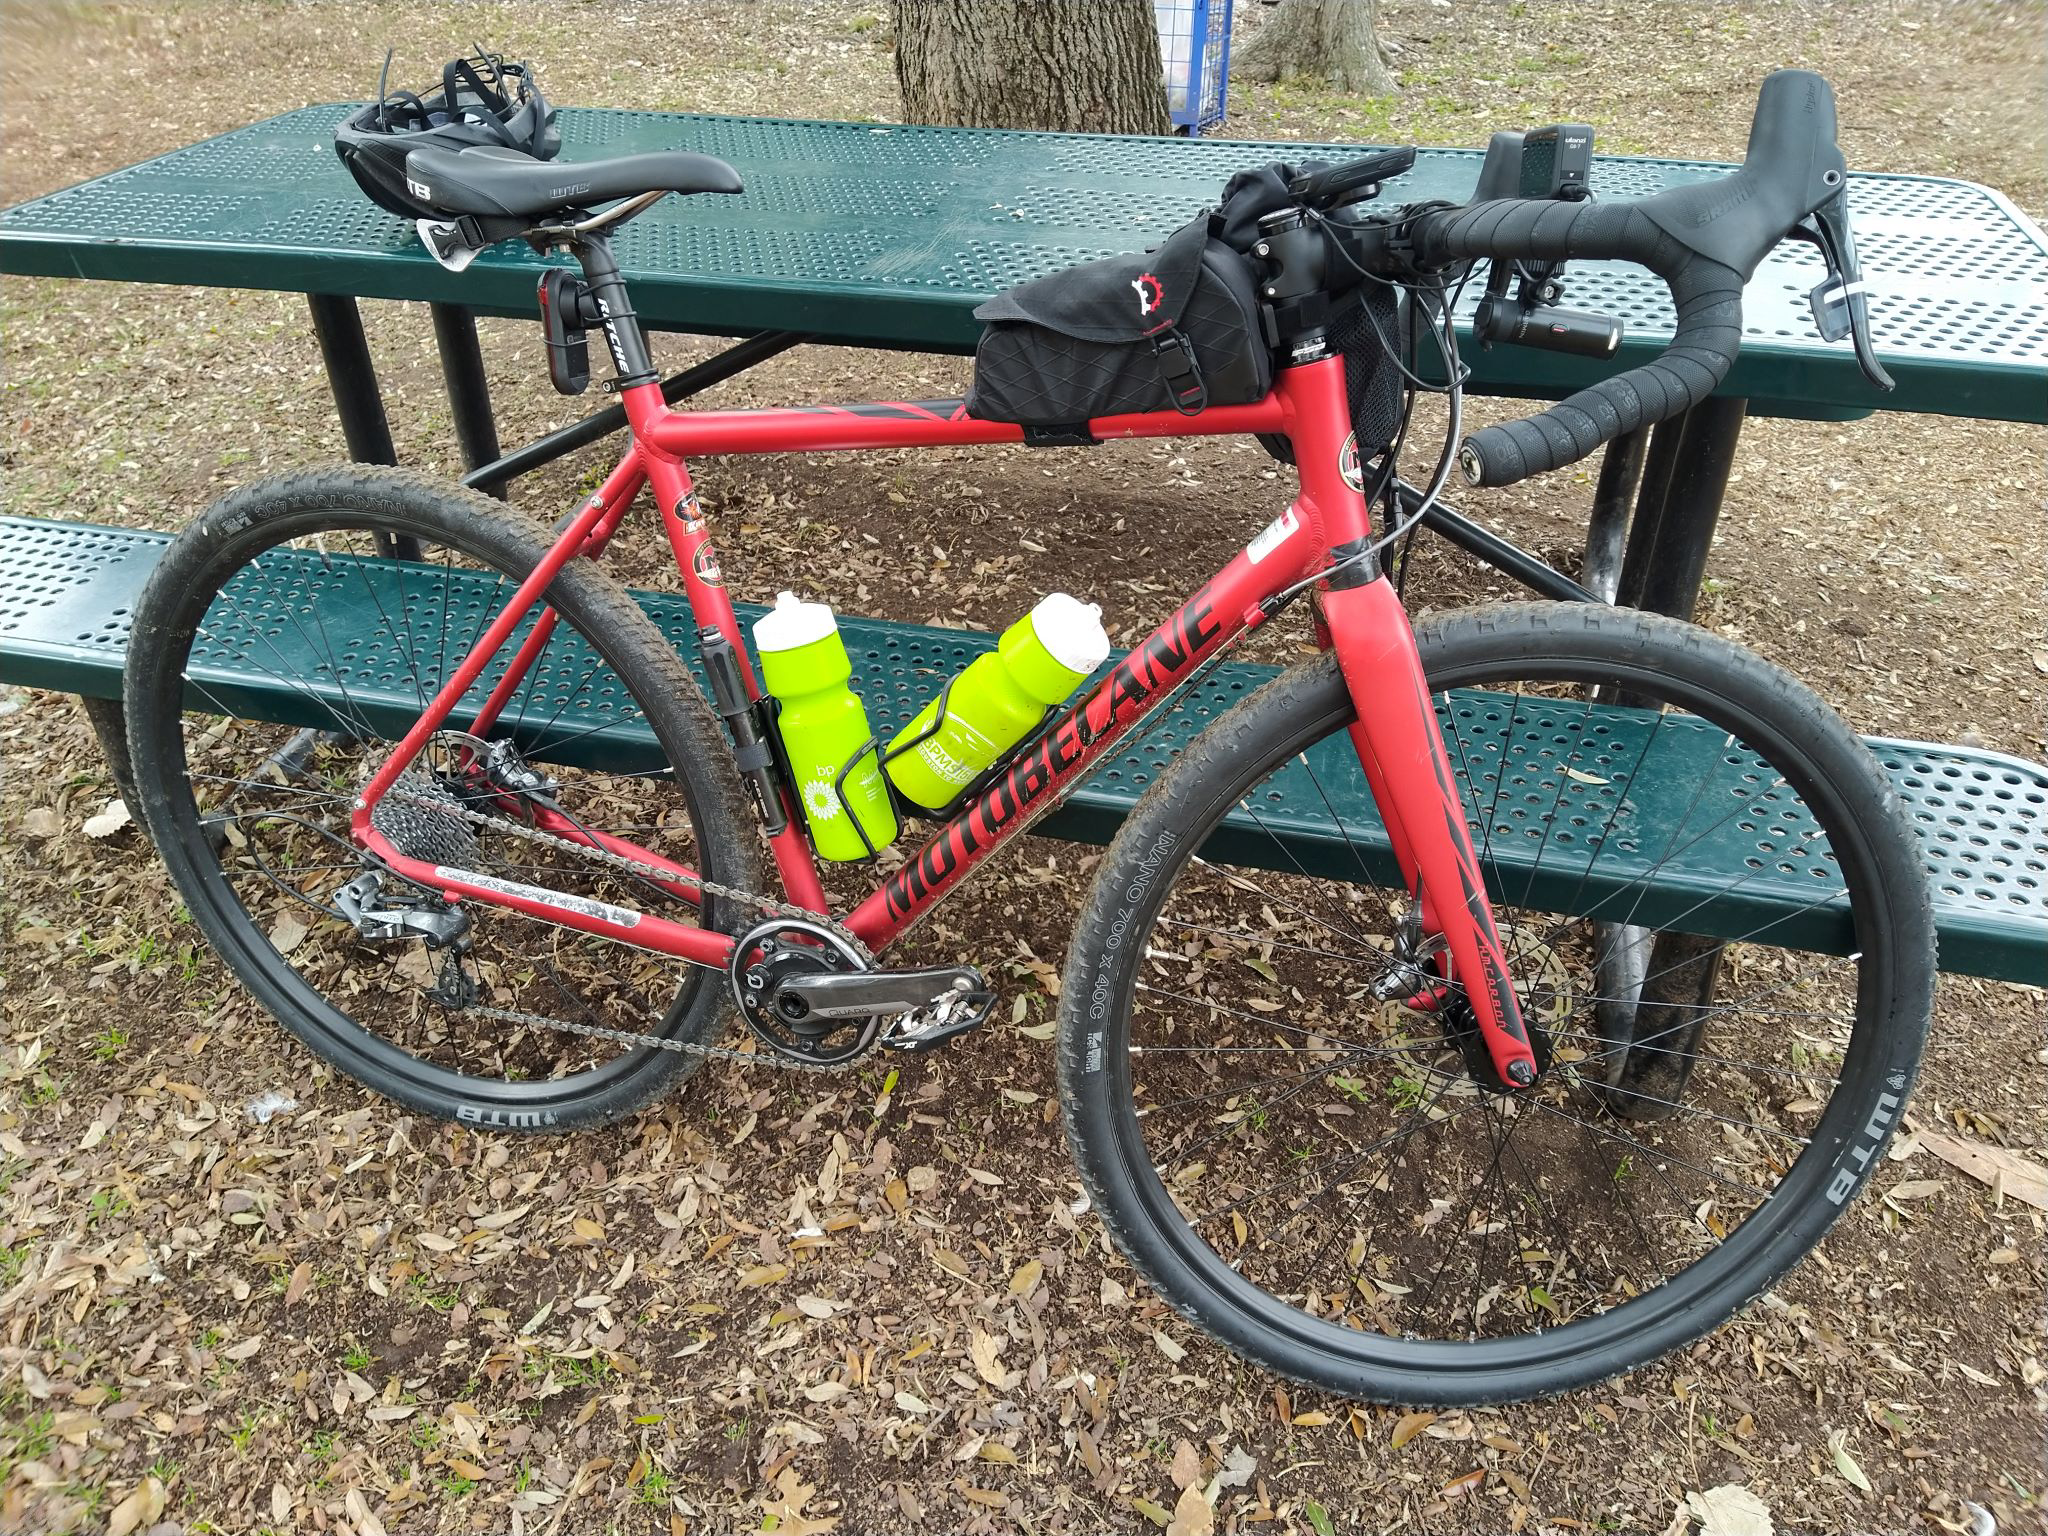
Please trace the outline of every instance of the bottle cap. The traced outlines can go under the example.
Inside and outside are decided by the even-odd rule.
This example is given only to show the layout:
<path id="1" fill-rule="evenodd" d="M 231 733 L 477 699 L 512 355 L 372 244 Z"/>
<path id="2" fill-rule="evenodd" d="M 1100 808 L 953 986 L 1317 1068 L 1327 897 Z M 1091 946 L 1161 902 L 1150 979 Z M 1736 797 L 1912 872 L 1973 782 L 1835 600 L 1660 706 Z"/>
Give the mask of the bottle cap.
<path id="1" fill-rule="evenodd" d="M 794 650 L 826 638 L 836 631 L 836 623 L 831 608 L 823 603 L 801 600 L 792 591 L 783 591 L 778 596 L 774 607 L 754 623 L 753 634 L 756 648 L 765 652 L 780 652 Z"/>
<path id="2" fill-rule="evenodd" d="M 1029 615 L 1033 632 L 1054 661 L 1071 672 L 1084 676 L 1094 671 L 1107 657 L 1112 646 L 1101 621 L 1100 605 L 1083 603 L 1065 592 L 1053 592 L 1042 598 Z"/>

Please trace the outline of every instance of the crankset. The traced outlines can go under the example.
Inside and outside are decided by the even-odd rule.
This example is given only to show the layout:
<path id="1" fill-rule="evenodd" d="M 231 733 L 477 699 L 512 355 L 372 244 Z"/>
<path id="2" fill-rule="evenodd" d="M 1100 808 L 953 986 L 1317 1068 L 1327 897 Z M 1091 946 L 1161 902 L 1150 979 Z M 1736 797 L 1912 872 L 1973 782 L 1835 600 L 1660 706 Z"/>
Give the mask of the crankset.
<path id="1" fill-rule="evenodd" d="M 876 1045 L 913 1052 L 930 1050 L 983 1023 L 996 1001 L 979 972 L 963 965 L 891 972 L 868 969 L 868 958 L 829 927 L 801 919 L 777 918 L 761 923 L 737 940 L 729 973 L 741 1015 L 756 1036 L 778 1052 L 812 1066 L 841 1065 Z"/>

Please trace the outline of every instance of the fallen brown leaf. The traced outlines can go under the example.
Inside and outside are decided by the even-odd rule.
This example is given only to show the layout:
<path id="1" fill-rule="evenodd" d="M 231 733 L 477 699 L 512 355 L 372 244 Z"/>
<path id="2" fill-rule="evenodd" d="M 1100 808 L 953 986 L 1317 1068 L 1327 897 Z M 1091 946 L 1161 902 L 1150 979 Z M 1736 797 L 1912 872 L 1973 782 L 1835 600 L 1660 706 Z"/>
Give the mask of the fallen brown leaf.
<path id="1" fill-rule="evenodd" d="M 1930 1130 L 1915 1133 L 1919 1145 L 1938 1158 L 2001 1193 L 2013 1197 L 2037 1209 L 2048 1210 L 2048 1167 L 2007 1149 Z"/>
<path id="2" fill-rule="evenodd" d="M 1436 1420 L 1437 1415 L 1429 1412 L 1413 1412 L 1405 1415 L 1397 1422 L 1390 1441 L 1390 1447 L 1397 1450 L 1402 1448 Z"/>
<path id="3" fill-rule="evenodd" d="M 155 1522 L 163 1512 L 166 1502 L 166 1487 L 155 1477 L 151 1475 L 119 1502 L 109 1514 L 107 1528 L 108 1536 L 124 1536 Z"/>
<path id="4" fill-rule="evenodd" d="M 1214 1509 L 1203 1496 L 1199 1483 L 1191 1482 L 1183 1488 L 1166 1529 L 1166 1536 L 1210 1536 L 1214 1529 Z"/>

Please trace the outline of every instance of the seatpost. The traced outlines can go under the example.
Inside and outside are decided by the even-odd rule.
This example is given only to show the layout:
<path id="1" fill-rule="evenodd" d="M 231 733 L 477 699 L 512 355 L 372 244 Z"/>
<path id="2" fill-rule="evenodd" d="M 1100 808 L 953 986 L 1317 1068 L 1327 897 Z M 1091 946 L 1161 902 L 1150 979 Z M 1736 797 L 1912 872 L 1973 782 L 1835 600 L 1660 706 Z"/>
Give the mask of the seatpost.
<path id="1" fill-rule="evenodd" d="M 582 265 L 596 317 L 611 353 L 617 375 L 615 387 L 621 390 L 657 380 L 643 333 L 610 248 L 608 236 L 588 233 L 577 240 L 574 249 Z"/>

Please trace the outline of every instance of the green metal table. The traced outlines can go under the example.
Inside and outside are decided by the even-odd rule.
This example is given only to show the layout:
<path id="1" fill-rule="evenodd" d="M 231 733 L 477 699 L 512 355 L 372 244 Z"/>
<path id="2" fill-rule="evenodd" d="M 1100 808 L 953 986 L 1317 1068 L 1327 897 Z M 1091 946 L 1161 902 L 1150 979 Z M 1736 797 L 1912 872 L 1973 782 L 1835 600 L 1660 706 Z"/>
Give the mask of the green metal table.
<path id="1" fill-rule="evenodd" d="M 570 108 L 561 113 L 565 161 L 664 147 L 694 148 L 732 161 L 748 184 L 743 197 L 669 198 L 622 233 L 616 249 L 643 318 L 657 328 L 748 338 L 669 383 L 680 399 L 803 339 L 953 353 L 973 347 L 973 306 L 997 290 L 1079 261 L 1151 244 L 1213 200 L 1232 171 L 1270 159 L 1343 158 L 1365 147 L 1051 134 Z M 1917 176 L 1855 175 L 1849 193 L 1879 351 L 1900 388 L 1882 397 L 1861 379 L 1846 344 L 1827 346 L 1814 333 L 1803 298 L 1822 275 L 1817 255 L 1783 246 L 1748 286 L 1743 354 L 1716 400 L 1610 451 L 1596 492 L 1588 568 L 1598 596 L 1689 614 L 1745 413 L 1841 420 L 1882 409 L 2048 422 L 2048 239 L 2003 196 L 1966 182 Z M 329 135 L 345 104 L 302 108 L 0 212 L 0 272 L 306 292 L 352 455 L 376 463 L 395 459 L 355 299 L 369 297 L 430 301 L 469 481 L 491 488 L 618 425 L 606 412 L 509 456 L 499 454 L 471 313 L 534 315 L 539 258 L 515 244 L 492 249 L 460 276 L 434 265 L 408 227 L 362 197 L 333 154 Z M 1625 265 L 1574 264 L 1568 303 L 1621 317 L 1628 338 L 1611 364 L 1506 346 L 1468 353 L 1477 390 L 1552 398 L 1655 353 L 1671 332 L 1669 300 L 1657 279 Z M 1728 165 L 1602 156 L 1591 177 L 1596 196 L 1629 197 L 1728 173 Z M 1477 181 L 1479 151 L 1426 149 L 1389 197 L 1465 199 Z M 1463 543 L 1555 596 L 1586 592 L 1465 525 Z M 1635 531 L 1620 553 L 1632 501 Z"/>

